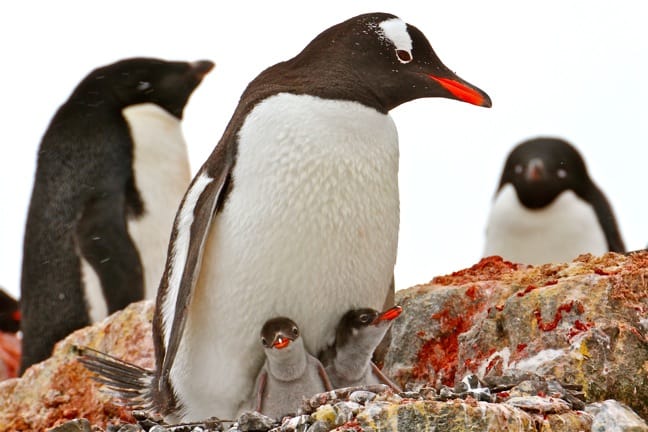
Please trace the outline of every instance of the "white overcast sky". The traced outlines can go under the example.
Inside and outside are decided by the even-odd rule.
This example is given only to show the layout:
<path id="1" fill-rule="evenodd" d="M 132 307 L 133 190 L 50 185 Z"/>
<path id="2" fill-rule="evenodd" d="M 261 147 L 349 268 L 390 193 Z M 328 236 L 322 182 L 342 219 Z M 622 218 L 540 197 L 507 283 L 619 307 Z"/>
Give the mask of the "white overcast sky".
<path id="1" fill-rule="evenodd" d="M 0 37 L 2 49 L 0 124 L 0 284 L 17 296 L 25 218 L 32 187 L 37 148 L 55 110 L 66 100 L 74 86 L 92 69 L 126 57 L 150 56 L 173 60 L 212 59 L 217 65 L 190 100 L 183 125 L 194 173 L 217 143 L 245 85 L 265 67 L 296 55 L 319 31 L 358 14 L 376 11 L 390 12 L 423 30 L 443 62 L 463 78 L 486 91 L 494 102 L 491 110 L 443 99 L 424 99 L 401 106 L 392 112 L 400 134 L 401 231 L 396 276 L 397 288 L 404 288 L 470 265 L 480 259 L 489 207 L 507 152 L 520 141 L 538 135 L 557 135 L 579 147 L 594 179 L 610 199 L 629 249 L 644 247 L 648 241 L 645 168 L 648 137 L 648 27 L 643 3 L 632 1 L 581 1 L 547 0 L 541 2 L 499 1 L 284 1 L 278 2 L 108 1 L 5 1 L 0 8 Z"/>

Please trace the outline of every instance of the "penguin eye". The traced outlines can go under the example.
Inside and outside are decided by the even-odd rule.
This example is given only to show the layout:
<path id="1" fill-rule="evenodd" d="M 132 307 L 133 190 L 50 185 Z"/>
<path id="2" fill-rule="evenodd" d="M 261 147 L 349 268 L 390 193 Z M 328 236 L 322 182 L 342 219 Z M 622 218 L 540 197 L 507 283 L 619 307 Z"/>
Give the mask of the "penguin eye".
<path id="1" fill-rule="evenodd" d="M 365 324 L 369 322 L 370 318 L 368 314 L 362 314 L 359 318 L 360 322 L 363 324 Z"/>
<path id="2" fill-rule="evenodd" d="M 520 174 L 522 174 L 523 170 L 523 166 L 520 164 L 516 164 L 514 168 L 514 172 L 519 175 Z"/>
<path id="3" fill-rule="evenodd" d="M 140 81 L 137 86 L 137 90 L 140 91 L 144 91 L 150 88 L 151 87 L 151 83 L 146 81 Z"/>
<path id="4" fill-rule="evenodd" d="M 292 333 L 295 337 L 299 336 L 299 331 L 297 327 L 293 327 L 292 329 Z"/>
<path id="5" fill-rule="evenodd" d="M 267 347 L 268 345 L 267 341 L 265 337 L 264 337 L 261 339 L 263 346 Z"/>
<path id="6" fill-rule="evenodd" d="M 559 168 L 556 173 L 556 175 L 559 177 L 557 178 L 563 179 L 567 177 L 567 171 L 563 168 Z"/>
<path id="7" fill-rule="evenodd" d="M 412 61 L 413 58 L 411 54 L 408 50 L 400 49 L 396 49 L 395 51 L 398 59 L 401 63 L 406 64 Z"/>

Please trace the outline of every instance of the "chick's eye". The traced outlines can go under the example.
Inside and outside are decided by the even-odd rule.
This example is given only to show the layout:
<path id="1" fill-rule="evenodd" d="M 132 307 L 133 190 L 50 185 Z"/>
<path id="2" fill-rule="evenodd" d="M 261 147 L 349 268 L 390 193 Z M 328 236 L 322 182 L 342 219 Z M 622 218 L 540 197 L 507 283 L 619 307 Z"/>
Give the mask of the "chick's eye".
<path id="1" fill-rule="evenodd" d="M 293 327 L 292 330 L 292 332 L 294 336 L 298 336 L 299 335 L 299 331 L 297 327 Z"/>
<path id="2" fill-rule="evenodd" d="M 401 49 L 396 49 L 396 55 L 398 59 L 401 63 L 406 64 L 412 61 L 413 58 L 411 54 L 412 53 L 407 50 Z"/>
<path id="3" fill-rule="evenodd" d="M 364 314 L 360 316 L 360 321 L 361 323 L 365 323 L 369 322 L 369 316 L 368 314 Z"/>

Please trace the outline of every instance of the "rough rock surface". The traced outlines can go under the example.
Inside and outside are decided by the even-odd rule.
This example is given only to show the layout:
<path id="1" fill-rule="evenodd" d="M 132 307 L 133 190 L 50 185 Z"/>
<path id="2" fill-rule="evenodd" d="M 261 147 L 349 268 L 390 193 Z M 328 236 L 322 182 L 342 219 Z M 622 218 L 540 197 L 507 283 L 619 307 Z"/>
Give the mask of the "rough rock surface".
<path id="1" fill-rule="evenodd" d="M 28 369 L 22 377 L 7 380 L 0 383 L 0 400 L 2 404 L 0 411 L 0 431 L 41 431 L 75 418 L 87 418 L 92 423 L 104 427 L 108 424 L 134 420 L 130 412 L 111 402 L 110 396 L 99 390 L 99 386 L 91 378 L 91 374 L 76 361 L 76 346 L 89 346 L 102 351 L 106 351 L 116 356 L 145 367 L 153 367 L 154 363 L 150 322 L 152 318 L 153 307 L 151 302 L 140 302 L 130 306 L 122 312 L 111 316 L 94 326 L 79 330 L 57 344 L 51 358 Z"/>
<path id="2" fill-rule="evenodd" d="M 466 374 L 475 373 L 482 379 L 526 371 L 552 376 L 563 383 L 581 386 L 587 403 L 613 399 L 624 402 L 642 417 L 648 420 L 648 330 L 645 325 L 648 314 L 648 252 L 642 252 L 629 255 L 607 254 L 601 257 L 585 255 L 571 263 L 533 267 L 518 266 L 495 257 L 486 258 L 471 268 L 447 276 L 435 278 L 430 284 L 418 286 L 397 293 L 397 300 L 405 310 L 392 329 L 392 343 L 384 361 L 384 371 L 399 383 L 452 386 Z"/>
<path id="3" fill-rule="evenodd" d="M 0 381 L 17 376 L 19 366 L 21 350 L 21 342 L 15 333 L 7 333 L 0 331 Z"/>
<path id="4" fill-rule="evenodd" d="M 266 430 L 319 432 L 329 430 L 434 431 L 648 431 L 645 421 L 648 417 L 648 284 L 644 281 L 648 268 L 648 252 L 628 256 L 609 254 L 602 257 L 583 256 L 572 263 L 531 267 L 515 265 L 492 256 L 467 269 L 397 293 L 397 301 L 405 310 L 394 324 L 392 342 L 384 361 L 384 371 L 409 390 L 400 394 L 372 389 L 345 393 L 339 391 L 303 406 L 304 415 L 274 423 L 248 416 L 231 426 L 230 431 Z M 91 380 L 91 375 L 76 360 L 75 345 L 87 345 L 146 368 L 153 367 L 151 336 L 152 303 L 140 302 L 90 328 L 79 330 L 58 345 L 52 358 L 29 369 L 23 378 L 0 382 L 0 430 L 46 430 L 58 425 L 57 432 L 72 430 L 104 430 L 161 431 L 183 430 L 152 422 L 128 425 L 137 421 L 128 410 L 121 408 Z M 186 430 L 218 430 L 223 426 L 211 426 L 207 423 Z M 461 379 L 471 373 L 482 379 L 474 389 L 471 381 Z M 88 418 L 89 423 L 70 420 Z"/>

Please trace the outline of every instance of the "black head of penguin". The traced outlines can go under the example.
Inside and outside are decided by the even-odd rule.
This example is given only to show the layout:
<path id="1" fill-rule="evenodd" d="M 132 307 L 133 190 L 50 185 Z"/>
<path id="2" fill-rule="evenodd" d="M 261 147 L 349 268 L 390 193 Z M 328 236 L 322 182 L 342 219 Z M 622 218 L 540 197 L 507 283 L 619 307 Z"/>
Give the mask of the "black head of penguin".
<path id="1" fill-rule="evenodd" d="M 172 62 L 151 58 L 129 58 L 94 70 L 78 85 L 70 99 L 87 107 L 98 106 L 111 103 L 121 108 L 142 103 L 153 103 L 164 109 L 177 118 L 182 119 L 184 107 L 193 91 L 200 83 L 205 75 L 213 68 L 214 64 L 205 60 L 193 62 Z"/>
<path id="2" fill-rule="evenodd" d="M 578 151 L 567 142 L 561 139 L 549 137 L 539 137 L 521 143 L 512 150 L 507 159 L 499 185 L 498 191 L 507 183 L 513 184 L 521 204 L 530 209 L 538 209 L 543 208 L 550 204 L 564 191 L 571 190 L 583 199 L 588 200 L 588 192 L 592 187 L 592 181 L 589 176 L 585 163 Z"/>
<path id="3" fill-rule="evenodd" d="M 426 97 L 441 97 L 459 100 L 484 107 L 491 107 L 490 97 L 481 90 L 458 77 L 443 64 L 422 32 L 414 26 L 405 23 L 393 15 L 385 13 L 371 13 L 358 16 L 325 30 L 306 46 L 302 52 L 292 59 L 270 67 L 260 74 L 253 82 L 258 99 L 284 90 L 285 83 L 291 83 L 287 90 L 293 93 L 304 93 L 325 98 L 357 101 L 384 113 L 408 101 Z"/>

